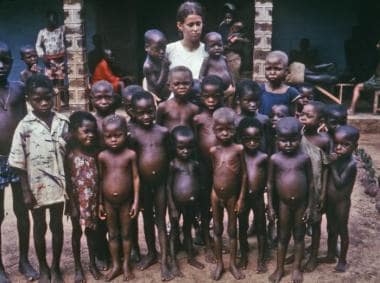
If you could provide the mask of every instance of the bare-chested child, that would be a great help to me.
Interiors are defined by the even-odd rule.
[[[30,45],[25,45],[20,48],[20,52],[21,58],[24,62],[26,66],[26,67],[20,74],[20,78],[21,82],[25,83],[28,78],[33,74],[38,73],[39,73],[43,70],[37,65],[38,57],[37,52],[34,46]]]
[[[268,137],[267,142],[267,151],[268,155],[272,155],[273,153],[277,152],[275,138],[276,140],[276,134],[275,129],[278,122],[282,118],[290,116],[290,112],[288,107],[285,105],[280,104],[278,105],[273,105],[269,116],[270,120],[270,127],[268,127],[267,132]]]
[[[295,117],[298,118],[302,112],[304,106],[309,103],[309,102],[314,100],[314,93],[312,85],[304,84],[298,87],[299,95],[296,99],[295,112]]]
[[[247,190],[245,198],[245,207],[243,211],[239,216],[239,236],[241,256],[240,266],[244,269],[247,269],[248,259],[248,253],[249,247],[247,239],[248,219],[251,208],[255,217],[254,221],[258,244],[258,256],[256,269],[257,273],[263,273],[267,271],[265,262],[266,240],[266,225],[265,212],[264,193],[267,176],[267,171],[268,155],[260,150],[260,145],[263,133],[263,125],[256,119],[251,117],[247,117],[240,121],[237,131],[238,137],[244,148],[244,158],[247,170]]]
[[[112,259],[112,268],[106,276],[106,281],[110,281],[123,272],[125,281],[135,278],[129,266],[129,262],[131,247],[131,233],[130,229],[131,219],[135,218],[138,214],[140,181],[137,164],[137,158],[135,152],[126,147],[127,131],[127,125],[124,117],[113,114],[105,118],[103,122],[103,132],[104,142],[106,149],[99,153],[98,157],[100,181],[99,218],[106,219],[109,239],[109,248]],[[121,265],[120,252],[120,236],[122,240],[123,260],[123,265]]]
[[[313,185],[311,161],[308,155],[302,152],[300,148],[301,136],[301,124],[296,118],[290,117],[285,117],[278,121],[276,128],[278,153],[273,154],[270,158],[269,163],[267,187],[268,187],[268,205],[270,218],[273,220],[276,216],[272,201],[273,194],[278,194],[279,206],[277,216],[279,219],[278,234],[277,266],[275,272],[268,278],[272,282],[280,282],[281,278],[285,275],[284,266],[285,258],[291,234],[293,232],[295,257],[292,276],[292,282],[299,283],[303,281],[303,275],[301,269],[301,262],[303,258],[304,250],[305,223],[308,219],[312,202],[313,192]]]
[[[148,252],[146,256],[139,262],[138,267],[142,271],[157,262],[157,252],[155,244],[155,235],[154,224],[156,224],[158,231],[161,256],[161,276],[163,281],[167,281],[175,278],[168,267],[168,254],[166,228],[165,220],[166,206],[166,191],[165,187],[166,183],[169,163],[168,156],[168,147],[169,133],[167,128],[158,125],[154,122],[156,110],[153,98],[151,94],[147,92],[141,92],[134,95],[132,99],[132,107],[135,123],[129,126],[130,134],[130,140],[137,154],[138,166],[141,182],[141,187],[142,203],[144,223],[144,231]]]
[[[6,186],[11,185],[13,200],[13,209],[17,219],[17,228],[19,239],[19,270],[28,280],[34,280],[38,278],[38,274],[29,263],[28,257],[30,224],[28,214],[28,210],[23,199],[22,191],[19,177],[13,169],[8,166],[8,156],[10,152],[13,134],[16,128],[18,123],[27,113],[24,89],[20,83],[12,82],[7,79],[11,69],[13,61],[11,51],[5,43],[0,42],[0,131],[1,133],[0,138],[0,226],[4,218],[4,191]],[[0,253],[0,282],[10,282],[5,272]],[[0,247],[1,245],[1,234],[0,236]]]
[[[129,117],[128,125],[130,123],[134,123],[132,107],[132,98],[134,95],[135,94],[144,90],[141,86],[137,85],[129,85],[121,90],[122,98],[122,102],[124,106],[125,111]]]
[[[341,248],[339,256],[338,263],[334,269],[338,272],[345,272],[348,267],[347,258],[346,260],[349,243],[348,223],[351,203],[351,196],[357,172],[356,162],[352,156],[352,154],[357,147],[359,138],[359,130],[350,126],[340,126],[335,130],[334,137],[334,146],[335,160],[331,162],[329,170],[327,185],[327,195],[326,210],[328,226],[328,248],[327,257],[321,260],[321,262],[334,263],[335,259],[337,240],[339,235],[341,242]]]
[[[326,119],[325,123],[327,128],[328,134],[329,134],[332,139],[337,127],[344,125],[347,125],[347,118],[348,114],[347,109],[344,105],[335,104],[331,104],[327,106],[326,113]]]
[[[234,143],[234,137],[236,128],[235,123],[236,116],[234,111],[226,106],[217,110],[213,114],[213,130],[219,145],[211,147],[210,152],[213,169],[213,187],[211,195],[212,214],[213,218],[215,241],[216,267],[212,274],[212,279],[219,280],[223,272],[222,245],[223,223],[224,208],[227,208],[228,218],[228,233],[230,241],[230,271],[235,279],[239,280],[245,277],[236,265],[237,245],[237,215],[241,213],[244,205],[244,199],[246,192],[246,171],[243,146]]]
[[[233,101],[233,95],[235,91],[233,79],[228,66],[226,59],[223,54],[224,49],[223,44],[222,37],[219,33],[215,32],[211,32],[206,34],[204,38],[205,44],[205,48],[209,55],[209,56],[205,58],[202,64],[199,76],[199,79],[202,80],[205,76],[210,75],[217,75],[222,79],[224,88],[225,102],[229,107],[232,107]]]
[[[152,29],[145,32],[144,36],[145,44],[145,51],[148,53],[143,66],[143,73],[146,80],[147,86],[147,90],[152,93],[156,96],[161,100],[165,100],[169,97],[170,93],[167,85],[168,79],[170,61],[165,56],[167,40],[164,34],[160,31],[156,29]]]
[[[201,112],[193,117],[193,127],[195,135],[197,139],[197,144],[201,169],[202,178],[201,176],[202,185],[200,202],[201,216],[201,236],[196,237],[204,240],[206,251],[206,262],[215,262],[215,260],[211,248],[211,244],[209,232],[209,225],[211,218],[210,208],[211,206],[212,177],[212,164],[211,160],[210,149],[218,143],[215,135],[213,131],[213,120],[212,116],[215,110],[221,107],[223,99],[223,83],[220,77],[212,75],[206,77],[202,80],[200,97],[202,105]]]
[[[170,248],[172,260],[172,271],[174,276],[183,277],[182,273],[179,269],[177,259],[177,240],[179,236],[179,219],[182,213],[183,219],[183,227],[184,243],[188,258],[188,263],[198,269],[203,269],[204,265],[196,260],[194,254],[191,232],[191,226],[195,217],[196,207],[200,197],[200,183],[199,178],[201,169],[198,162],[194,160],[195,140],[194,134],[190,128],[186,126],[176,126],[171,133],[171,143],[175,152],[175,156],[170,163],[169,168],[169,173],[167,187],[168,205],[171,225],[170,240]]]
[[[171,69],[169,73],[169,90],[173,93],[174,97],[160,104],[159,105],[157,111],[157,124],[161,125],[171,130],[175,127],[179,125],[185,125],[191,127],[193,117],[199,112],[199,107],[189,101],[189,93],[193,84],[193,79],[191,71],[186,67],[182,66],[178,66]]]
[[[320,239],[322,214],[324,209],[327,175],[328,156],[330,152],[331,139],[328,134],[324,132],[319,132],[325,120],[325,114],[324,110],[326,106],[322,103],[318,101],[312,101],[305,105],[304,106],[302,112],[300,113],[299,120],[303,125],[303,135],[301,141],[301,149],[310,157],[312,166],[314,187],[313,194],[313,202],[309,222],[311,226],[312,234],[311,254],[309,259],[304,268],[304,271],[309,272],[313,271],[317,266],[317,261]]]

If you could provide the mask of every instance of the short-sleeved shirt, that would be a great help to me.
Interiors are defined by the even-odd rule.
[[[28,179],[32,193],[35,198],[37,203],[34,208],[45,206],[65,201],[65,185],[64,162],[65,148],[66,144],[63,138],[64,134],[68,131],[68,119],[59,113],[55,113],[52,121],[51,128],[43,121],[30,112],[19,123],[15,131],[8,161],[10,166],[27,171]]]
[[[199,47],[197,49],[190,51],[183,46],[181,41],[177,41],[167,45],[166,51],[168,59],[171,63],[170,68],[178,66],[185,66],[191,70],[194,79],[198,79],[201,67],[203,61],[209,54],[206,52],[204,44],[201,42]]]
[[[295,98],[299,95],[298,91],[294,88],[289,86],[286,92],[280,94],[278,93],[274,93],[270,92],[265,89],[265,85],[260,86],[262,89],[260,106],[259,111],[261,114],[268,115],[268,117],[271,113],[273,105],[285,105],[289,107],[290,109],[291,104]]]
[[[40,30],[37,37],[36,46],[36,50],[39,57],[41,57],[45,55],[49,57],[50,56],[62,56],[65,52],[65,42],[64,38],[65,28],[63,25],[51,31],[46,28]]]

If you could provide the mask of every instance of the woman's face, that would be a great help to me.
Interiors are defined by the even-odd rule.
[[[183,33],[183,38],[185,41],[194,42],[199,42],[202,32],[203,26],[203,22],[202,17],[198,15],[192,14],[193,15],[188,15],[183,22],[177,22],[177,26],[179,30]]]

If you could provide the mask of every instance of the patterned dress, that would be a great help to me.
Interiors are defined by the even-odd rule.
[[[80,218],[80,224],[85,226],[86,228],[95,229],[97,221],[97,212],[98,190],[98,172],[95,157],[83,154],[71,152],[68,157],[69,163],[70,176],[74,197],[78,201]]]

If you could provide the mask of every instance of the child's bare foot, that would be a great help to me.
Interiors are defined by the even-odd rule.
[[[180,270],[177,263],[174,263],[172,267],[171,272],[174,277],[180,277],[180,278],[184,277],[183,273]]]
[[[206,249],[205,254],[205,258],[206,262],[211,263],[216,263],[216,261],[213,251],[210,249]]]
[[[317,259],[313,257],[310,257],[310,258],[307,262],[303,268],[304,271],[307,272],[311,272],[315,270],[318,265]]]
[[[123,267],[123,281],[129,281],[135,278],[135,276],[126,262],[124,262]]]
[[[327,256],[325,257],[319,258],[318,261],[320,263],[324,263],[329,264],[336,263],[336,261],[335,256]]]
[[[26,261],[20,261],[19,264],[19,272],[25,276],[28,281],[33,281],[39,278],[39,274],[32,266],[29,261],[25,260]]]
[[[39,273],[40,277],[39,275],[39,281],[37,282],[42,283],[50,283],[50,275],[51,277],[50,270],[47,268],[40,268]]]
[[[235,265],[231,265],[229,269],[229,270],[236,280],[240,280],[245,278],[245,276]]]
[[[97,265],[100,270],[105,271],[109,269],[109,264],[107,260],[103,259],[101,259],[97,258],[96,261],[97,261]]]
[[[157,254],[149,253],[147,255],[143,257],[137,265],[136,265],[139,270],[144,270],[153,265],[156,263],[157,263]]]
[[[51,281],[49,282],[56,283],[62,283],[64,282],[63,278],[62,273],[59,267],[52,267],[51,270]]]
[[[175,277],[170,271],[167,265],[161,263],[161,280],[164,281],[169,281],[175,278]]]
[[[303,274],[299,269],[295,269],[294,271],[293,269],[292,278],[292,282],[295,283],[302,283],[303,281]]]
[[[122,273],[122,270],[120,266],[113,266],[111,270],[107,274],[105,280],[107,282],[111,281]]]
[[[95,280],[99,280],[103,275],[99,270],[95,264],[93,265],[90,264],[89,269],[90,272]]]
[[[284,270],[282,269],[276,269],[274,273],[271,273],[273,274],[268,277],[269,281],[273,283],[277,283],[280,282],[281,279],[284,275]]]
[[[257,266],[256,273],[261,274],[261,273],[265,273],[267,272],[267,268],[266,264],[264,260],[261,261],[260,259],[257,263]]]
[[[223,271],[224,267],[223,269],[223,265],[224,264],[218,263],[216,267],[212,273],[212,275],[211,275],[213,280],[217,281],[218,279],[219,281],[221,277],[224,270]]]
[[[2,270],[4,269],[0,270],[0,283],[11,283],[11,282],[8,277],[4,270]]]
[[[347,262],[338,261],[338,263],[335,268],[335,271],[338,272],[342,272],[342,273],[346,271],[347,270],[349,265],[348,264]]]
[[[205,266],[194,258],[195,257],[190,257],[192,258],[188,258],[188,264],[198,269],[204,269]]]
[[[74,283],[82,283],[86,282],[85,277],[83,271],[84,270],[80,267],[75,269]]]
[[[248,259],[246,255],[242,255],[238,263],[238,267],[244,270],[246,270],[246,269],[248,265]]]

